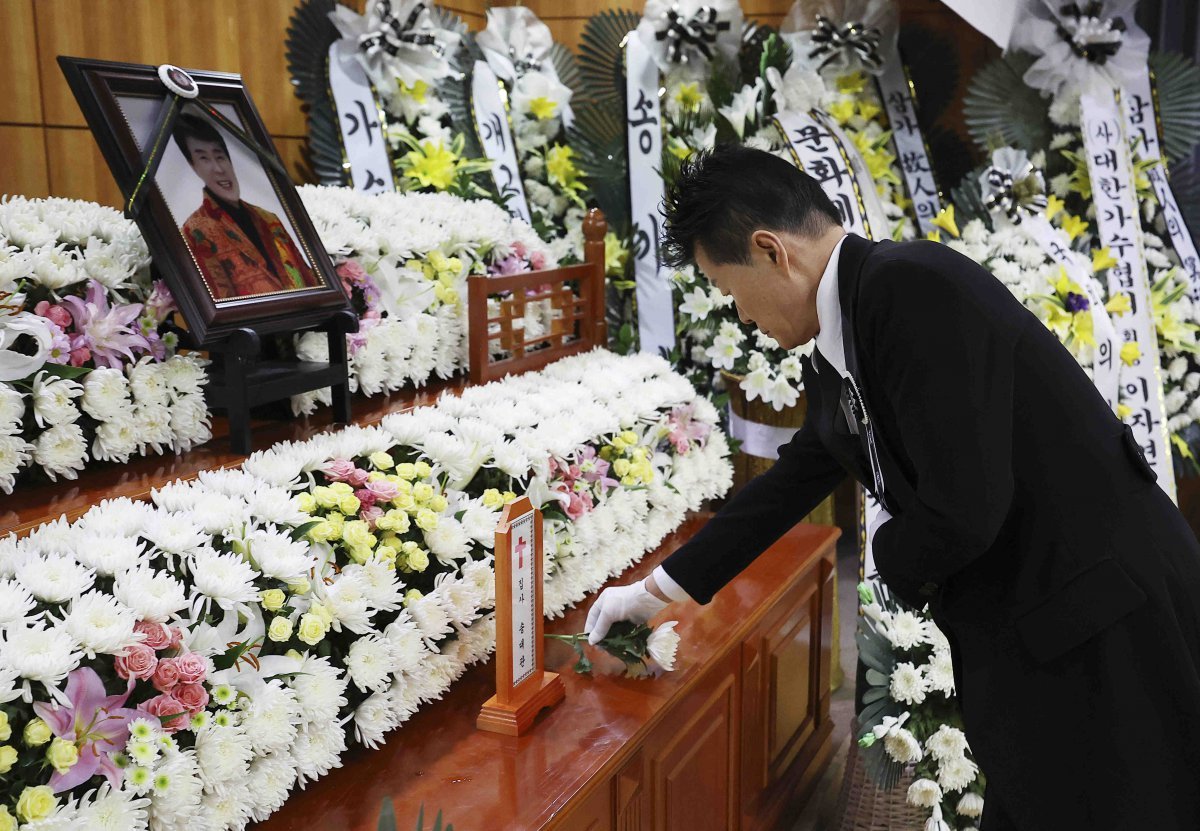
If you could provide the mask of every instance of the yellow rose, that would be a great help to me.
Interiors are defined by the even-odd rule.
[[[324,486],[316,486],[312,492],[312,496],[320,507],[327,508],[335,507],[337,499],[337,495],[330,487]]]
[[[493,510],[499,508],[503,503],[503,499],[501,493],[496,489],[490,488],[485,490],[482,496],[482,501],[484,506]]]
[[[404,541],[401,547],[402,552],[406,555],[409,555],[420,548],[419,544],[414,541]]]
[[[297,506],[300,511],[311,514],[317,509],[317,501],[311,493],[303,493],[296,497]]]
[[[310,607],[308,614],[313,614],[327,629],[332,623],[334,618],[328,607],[321,603],[313,603]]]
[[[629,459],[621,458],[613,462],[613,472],[619,477],[623,477],[627,475],[631,467]]]
[[[430,531],[435,530],[438,526],[438,515],[429,509],[423,508],[417,512],[416,519],[416,523],[419,528],[425,531]]]
[[[10,813],[7,806],[0,805],[0,831],[17,831],[18,826],[17,821]]]
[[[367,482],[372,482],[385,480],[389,477],[381,471],[373,471],[368,474]]]
[[[400,463],[396,468],[396,472],[402,479],[409,480],[415,479],[417,475],[415,465],[411,463]]]
[[[329,540],[335,540],[341,537],[344,529],[345,517],[341,513],[333,512],[328,515],[326,520],[330,527],[330,531]]]
[[[26,724],[23,733],[23,738],[26,745],[30,747],[36,747],[46,743],[50,740],[53,734],[46,722],[39,718],[35,718]]]
[[[430,465],[423,461],[419,461],[414,464],[415,473],[417,477],[423,479],[428,478],[432,473],[432,469]]]
[[[391,455],[383,451],[379,451],[371,454],[368,458],[371,464],[376,468],[380,470],[389,470],[395,466],[395,462]]]
[[[58,773],[66,773],[79,761],[79,750],[73,741],[56,737],[51,742],[46,753],[46,758]]]
[[[306,532],[306,536],[313,542],[325,542],[331,539],[333,535],[333,526],[327,521],[320,521]]]
[[[310,613],[306,613],[301,616],[298,636],[301,641],[313,647],[322,640],[326,633],[327,628],[321,619]]]
[[[307,594],[310,589],[310,584],[308,580],[302,577],[292,579],[287,581],[288,589],[292,594],[299,595]]]
[[[429,505],[430,509],[436,512],[440,513],[446,510],[448,506],[448,501],[444,495],[440,494],[436,495],[430,500]]]
[[[413,497],[418,504],[427,504],[434,495],[434,489],[429,483],[421,482],[414,485],[413,492]]]
[[[279,610],[283,606],[286,599],[285,593],[279,589],[271,589],[260,592],[260,600],[262,605],[266,610],[274,612]]]
[[[377,541],[376,537],[372,534],[368,523],[362,520],[352,520],[344,523],[342,538],[349,547],[372,549]]]
[[[413,511],[416,507],[416,501],[411,493],[400,493],[393,502],[399,509],[406,511]]]
[[[7,774],[16,762],[18,758],[18,754],[15,748],[10,745],[0,746],[0,775]]]
[[[417,550],[407,555],[406,559],[408,567],[413,571],[422,572],[428,567],[429,563],[428,553],[419,548]]]
[[[389,545],[380,544],[376,549],[374,553],[379,560],[386,565],[391,568],[395,567],[398,552],[395,548]]]
[[[627,445],[632,446],[636,445],[639,440],[637,434],[632,431],[624,431],[620,436]]]
[[[54,811],[58,804],[58,800],[49,786],[42,785],[40,786],[27,786],[22,792],[17,802],[16,811],[18,817],[25,822],[31,822],[46,818]]]
[[[271,622],[268,633],[270,640],[277,642],[285,642],[291,637],[293,630],[293,623],[289,618],[281,616],[277,616]]]
[[[509,504],[513,502],[517,499],[517,495],[513,491],[507,490],[503,493],[503,499],[505,504]]]
[[[616,436],[611,442],[611,447],[619,453],[623,453],[626,447],[626,444],[624,440],[621,436]]]
[[[11,727],[7,715],[4,711],[0,710],[0,741],[7,741],[11,736]]]
[[[646,457],[646,448],[639,446],[633,449],[632,456],[633,460],[637,462],[645,461]]]
[[[349,494],[353,494],[353,488],[348,483],[342,482],[336,482],[328,486],[330,491],[331,491],[339,497]]]
[[[363,546],[350,546],[348,550],[350,558],[353,562],[361,565],[366,563],[374,553],[372,548]]]
[[[629,487],[633,486],[637,484],[637,480],[634,476],[630,475],[626,475],[621,477],[620,481],[623,486]]]
[[[347,516],[356,515],[359,511],[361,504],[360,500],[353,494],[340,496],[338,500],[337,506],[340,512]]]
[[[418,589],[412,588],[407,591],[404,597],[405,603],[411,603],[421,599],[424,595]]]

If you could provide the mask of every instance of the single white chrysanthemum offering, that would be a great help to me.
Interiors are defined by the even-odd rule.
[[[649,656],[665,670],[673,671],[680,637],[675,630],[678,621],[669,621],[660,625],[648,636],[647,649]]]

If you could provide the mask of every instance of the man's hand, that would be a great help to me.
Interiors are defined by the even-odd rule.
[[[624,620],[636,623],[645,623],[648,619],[667,606],[669,602],[651,593],[646,578],[629,585],[610,587],[601,592],[589,611],[585,625],[585,630],[589,635],[588,641],[592,646],[600,642],[605,636],[613,623]]]

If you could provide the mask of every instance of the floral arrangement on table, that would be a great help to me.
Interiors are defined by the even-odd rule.
[[[255,453],[238,469],[210,471],[152,492],[152,503],[107,499],[71,524],[62,519],[0,544],[0,828],[110,827],[124,829],[239,829],[276,811],[291,790],[328,773],[353,740],[372,748],[494,648],[494,581],[490,552],[501,507],[523,490],[546,516],[545,610],[556,616],[641,557],[704,500],[725,492],[732,474],[714,410],[660,359],[593,352],[439,400],[436,405],[390,416],[377,428],[353,427]],[[596,471],[591,508],[572,510],[559,471],[581,460],[576,483]],[[618,443],[639,466],[619,479],[604,477],[603,450]]]
[[[866,666],[867,689],[862,698],[864,706],[856,722],[869,774],[884,788],[894,788],[905,770],[912,770],[914,778],[907,791],[908,803],[932,812],[926,828],[935,831],[974,827],[983,812],[985,781],[969,749],[955,695],[955,682],[949,643],[925,610],[915,612],[891,596],[880,583],[858,585],[862,612],[856,637],[860,658]]]
[[[471,274],[511,274],[554,267],[558,262],[533,230],[490,201],[462,199],[448,194],[361,194],[352,189],[303,185],[299,190],[321,239],[334,261],[361,322],[359,332],[347,337],[352,389],[368,395],[382,394],[409,384],[422,385],[433,373],[445,379],[466,365],[466,277]],[[296,338],[296,352],[307,360],[328,360],[327,337],[311,333]],[[320,403],[329,403],[328,389],[293,397],[293,410],[308,414]]]
[[[210,439],[209,417],[203,396],[205,362],[197,356],[176,354],[177,337],[162,327],[176,308],[163,283],[149,280],[149,253],[135,225],[110,208],[77,200],[6,197],[0,203],[0,490],[10,494],[23,475],[36,471],[52,479],[75,479],[90,460],[126,463],[132,456],[186,450]]]
[[[1163,165],[1188,156],[1200,137],[1200,112],[1191,94],[1200,79],[1200,68],[1178,55],[1149,51],[1149,37],[1134,24],[1128,1],[1107,0],[1083,6],[1035,8],[1029,31],[1011,55],[983,69],[973,81],[966,100],[967,122],[978,145],[991,149],[1002,142],[1044,157],[1049,196],[1066,217],[1061,227],[1070,235],[1075,249],[1090,253],[1099,274],[1110,264],[1109,253],[1099,247],[1094,203],[1081,130],[1080,90],[1089,83],[1122,83],[1149,64],[1155,97],[1152,119],[1160,133]],[[1147,262],[1163,376],[1165,413],[1178,467],[1194,459],[1200,444],[1200,368],[1196,335],[1200,316],[1187,294],[1187,283],[1167,229],[1166,218],[1146,172],[1161,161],[1147,156],[1140,140],[1134,143],[1134,182],[1140,210],[1140,238]]]

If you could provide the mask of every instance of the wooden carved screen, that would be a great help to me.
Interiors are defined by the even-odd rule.
[[[513,374],[537,369],[563,357],[607,344],[607,330],[605,322],[604,241],[607,225],[601,211],[592,209],[584,220],[585,262],[581,264],[502,277],[475,275],[468,279],[469,355],[471,383],[483,383]]]

